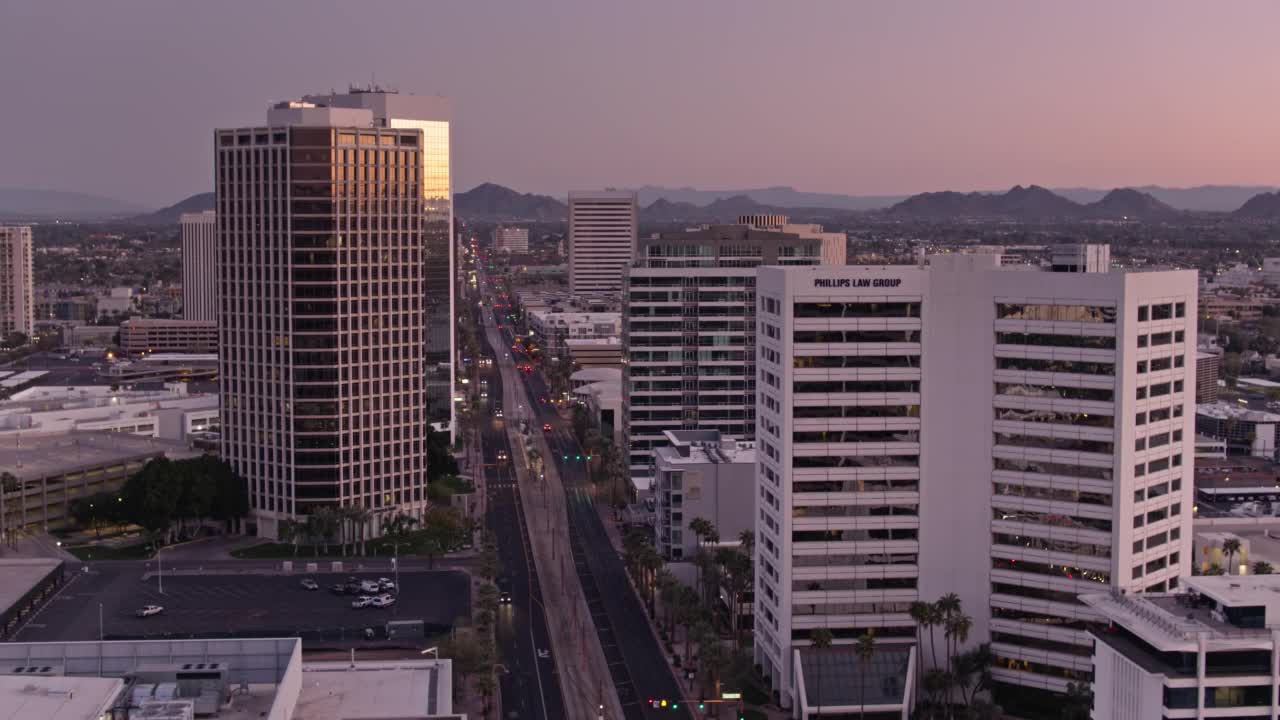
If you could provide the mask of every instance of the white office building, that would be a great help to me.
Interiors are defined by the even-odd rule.
[[[573,295],[599,293],[618,293],[622,290],[624,273],[634,254],[637,237],[637,196],[635,192],[606,190],[594,192],[570,192],[569,197],[569,270],[570,290]]]
[[[651,456],[654,448],[666,445],[665,430],[713,430],[748,442],[755,437],[755,350],[756,272],[761,265],[816,265],[822,260],[823,239],[736,225],[720,225],[640,239],[636,263],[629,269],[624,301],[624,348],[627,394],[626,421],[632,483],[639,494],[648,491],[652,479]]]
[[[434,129],[412,122],[395,122],[376,101],[383,93],[366,93],[369,107],[344,107],[345,102],[288,101],[271,108],[265,125],[215,131],[220,302],[218,322],[223,431],[222,456],[248,481],[252,524],[258,536],[277,537],[279,522],[305,515],[320,507],[356,506],[372,513],[419,513],[426,509],[426,434],[430,419],[426,386],[433,312],[449,305],[448,256],[433,256],[434,231],[449,223],[447,208],[431,210],[424,188],[442,182],[430,160]],[[431,288],[438,261],[445,265],[444,287]],[[453,324],[446,318],[444,338]]]
[[[217,321],[216,212],[207,211],[199,213],[185,213],[180,218],[180,229],[182,248],[182,280],[183,320]]]
[[[528,252],[528,244],[529,232],[527,228],[499,226],[493,230],[493,246],[496,251],[517,254],[523,254]]]
[[[956,593],[973,622],[968,644],[992,642],[997,702],[1002,688],[1056,692],[1092,678],[1091,645],[1084,623],[1099,618],[1077,596],[1108,589],[1165,591],[1190,572],[1196,293],[1196,272],[1056,272],[1000,267],[998,255],[950,255],[931,258],[928,266],[761,268],[758,281],[757,514],[756,657],[788,706],[794,701],[791,648],[807,646],[815,628],[830,628],[837,643],[849,643],[872,627],[882,646],[915,642],[910,604]]]
[[[12,333],[21,333],[30,339],[34,332],[33,263],[32,234],[30,226],[0,226],[0,343]]]
[[[1113,592],[1082,596],[1082,601],[1101,619],[1089,629],[1094,642],[1093,720],[1129,720],[1199,718],[1275,719],[1280,710],[1276,695],[1280,675],[1280,575],[1250,576],[1198,576],[1185,578],[1178,591],[1131,594]]]

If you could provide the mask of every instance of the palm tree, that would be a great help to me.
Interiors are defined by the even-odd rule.
[[[1232,537],[1223,541],[1222,546],[1222,552],[1227,558],[1226,569],[1226,574],[1232,574],[1233,561],[1234,555],[1241,551],[1241,543],[1239,539]]]
[[[810,643],[812,648],[819,651],[831,648],[833,641],[833,633],[829,628],[821,627],[810,632]],[[822,693],[821,688],[822,673],[818,656],[814,655],[814,678],[816,690],[816,699],[821,700]],[[821,704],[814,704],[815,713],[821,713]],[[806,698],[808,693],[806,687]]]
[[[656,579],[659,595],[665,609],[666,629],[668,634],[674,633],[674,618],[677,599],[681,585],[672,573],[664,568],[658,571]]]
[[[859,696],[860,704],[859,717],[864,717],[865,709],[865,679],[869,665],[874,656],[876,648],[873,628],[869,628],[856,640],[855,651],[860,660],[860,691]]]
[[[917,665],[916,670],[916,693],[918,697],[922,678],[923,662],[922,656],[924,631],[928,631],[932,653],[933,635],[929,602],[915,601],[910,604],[909,613],[915,623],[917,643],[916,654]],[[933,661],[936,666],[936,653],[933,653]]]

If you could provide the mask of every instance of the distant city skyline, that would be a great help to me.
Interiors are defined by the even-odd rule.
[[[1280,185],[1280,136],[1272,132],[1280,101],[1269,91],[1274,50],[1270,30],[1280,22],[1280,5],[1258,2],[1223,5],[1191,2],[1032,4],[987,0],[961,4],[812,3],[800,8],[765,2],[680,3],[666,0],[619,6],[571,0],[542,3],[389,3],[371,8],[336,2],[175,4],[152,0],[89,4],[59,0],[13,0],[0,9],[0,66],[10,112],[0,186],[85,191],[157,208],[213,187],[211,130],[256,122],[267,101],[375,81],[410,93],[448,95],[456,107],[455,190],[465,190],[485,181],[562,198],[569,190],[652,185],[714,189],[787,185],[811,192],[893,196],[942,189],[991,190],[1033,183],[1048,187],[1229,184]],[[343,42],[315,42],[327,28],[341,28]]]

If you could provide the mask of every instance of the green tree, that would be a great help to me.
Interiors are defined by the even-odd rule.
[[[473,633],[456,633],[451,637],[444,639],[437,650],[440,657],[452,660],[452,666],[459,679],[459,687],[455,690],[459,698],[465,696],[468,679],[475,674],[490,671],[492,666],[492,659],[486,652],[485,644]]]
[[[161,537],[168,533],[177,514],[183,490],[181,483],[173,481],[177,474],[172,460],[162,457],[151,460],[126,481],[121,493],[129,520],[140,526],[150,533]]]
[[[1252,569],[1253,574],[1258,575],[1268,575],[1274,573],[1274,568],[1272,564],[1266,561],[1260,561],[1262,560],[1254,562]]]

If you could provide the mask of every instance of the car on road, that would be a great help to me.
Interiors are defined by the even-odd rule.
[[[331,592],[336,595],[343,595],[348,594],[347,585],[343,583],[335,583],[329,587]]]
[[[164,611],[164,607],[157,605],[146,605],[138,610],[136,613],[137,617],[142,618],[158,615]]]
[[[354,609],[360,609],[370,607],[372,603],[373,599],[371,596],[360,596],[351,602],[351,607]]]
[[[552,430],[552,425],[549,423],[544,423],[542,429],[546,432],[551,432]]]
[[[494,412],[494,416],[497,418],[504,418],[502,407],[495,407]]]
[[[396,586],[395,582],[389,578],[384,577],[380,577],[377,581],[380,590],[384,593],[395,590]]]
[[[496,457],[499,462],[505,462],[508,458],[508,453],[504,450],[498,450]]]
[[[509,604],[512,602],[511,587],[511,578],[508,576],[502,576],[497,579],[497,585],[499,593],[498,599],[500,604]]]
[[[393,605],[396,601],[395,597],[389,594],[383,594],[373,597],[370,601],[370,607],[383,608]]]
[[[310,578],[301,579],[300,586],[305,590],[312,591],[316,591],[320,589],[319,584],[314,580]]]

